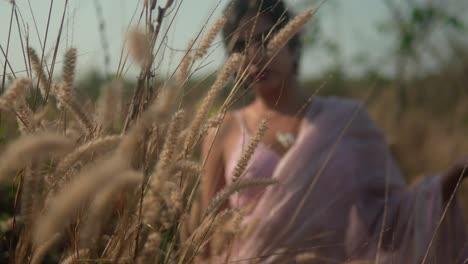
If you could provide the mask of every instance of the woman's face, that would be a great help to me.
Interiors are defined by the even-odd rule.
[[[264,94],[278,93],[283,87],[287,88],[289,83],[295,76],[294,64],[295,62],[295,56],[287,44],[280,50],[273,52],[273,58],[266,57],[266,49],[268,42],[272,37],[276,31],[273,23],[269,17],[265,15],[259,15],[251,14],[244,17],[240,22],[238,30],[234,34],[228,46],[231,52],[241,52],[246,55],[246,59],[237,75],[240,77],[244,71],[247,73],[247,80],[246,85],[252,88],[257,92]]]

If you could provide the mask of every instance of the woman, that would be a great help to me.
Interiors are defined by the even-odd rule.
[[[240,178],[272,178],[278,180],[278,184],[263,191],[258,189],[245,191],[231,197],[227,207],[250,208],[245,219],[246,225],[255,223],[255,227],[247,239],[238,239],[222,261],[274,263],[296,263],[307,253],[309,263],[339,263],[355,259],[374,260],[384,263],[463,263],[468,255],[463,219],[452,194],[461,178],[467,176],[464,172],[465,160],[460,162],[443,175],[427,178],[412,189],[408,188],[379,131],[359,103],[348,100],[314,97],[310,105],[298,82],[298,66],[302,51],[298,34],[271,58],[266,56],[265,47],[272,34],[283,27],[290,19],[290,13],[281,0],[232,0],[223,32],[228,52],[243,52],[248,59],[239,72],[248,71],[247,89],[252,89],[256,99],[245,107],[227,114],[218,132],[211,131],[204,141],[202,152],[204,157],[208,156],[202,186],[204,207],[220,189],[232,182],[232,171],[244,148],[260,120],[267,119],[269,128]]]

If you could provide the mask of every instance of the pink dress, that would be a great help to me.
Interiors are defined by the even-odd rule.
[[[271,178],[275,168],[281,157],[280,155],[263,143],[259,143],[252,156],[252,157],[240,179],[265,178]],[[232,157],[225,165],[226,170],[225,177],[226,183],[228,184],[232,183],[232,172],[241,156],[242,153],[247,146],[251,138],[251,136],[240,113],[235,111],[234,115],[238,122],[243,136],[239,138],[239,142],[236,146],[238,147],[233,150]],[[250,202],[254,202],[259,199],[265,188],[252,188],[235,194],[230,197],[230,204],[232,207],[241,208],[247,206]]]
[[[228,263],[296,263],[297,256],[306,253],[312,253],[315,257],[304,263],[341,263],[354,260],[368,260],[375,263],[463,263],[468,260],[468,250],[465,225],[456,198],[447,207],[442,201],[440,178],[436,176],[428,177],[411,188],[407,186],[397,165],[390,153],[382,135],[361,105],[353,101],[333,98],[316,97],[311,105],[301,125],[297,141],[282,158],[264,144],[258,147],[242,177],[271,177],[279,181],[277,185],[261,190],[250,190],[231,197],[231,206],[242,207],[250,201],[255,201],[256,206],[244,220],[246,225],[256,223],[253,233],[245,239],[237,239],[228,253]],[[244,134],[231,160],[227,161],[226,180],[229,185],[231,172],[250,136],[241,119],[239,119]]]

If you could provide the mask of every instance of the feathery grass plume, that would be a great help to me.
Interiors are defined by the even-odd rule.
[[[248,188],[259,187],[265,187],[277,183],[277,181],[273,179],[246,179],[237,181],[222,189],[210,202],[206,210],[205,215],[208,215],[218,210],[229,198],[233,194]]]
[[[89,211],[80,233],[80,242],[82,248],[87,248],[91,249],[96,248],[96,242],[101,232],[101,227],[106,221],[109,211],[109,205],[112,204],[112,200],[117,192],[118,191],[129,190],[141,183],[143,179],[142,174],[134,173],[125,173],[117,176],[98,193],[90,206]]]
[[[138,156],[139,152],[141,149],[141,144],[145,137],[148,130],[150,130],[154,122],[159,119],[159,120],[163,121],[165,118],[164,114],[159,113],[154,107],[150,107],[137,121],[131,128],[123,138],[116,151],[118,155],[124,157],[129,166],[137,167],[141,160]]]
[[[177,89],[165,89],[164,91],[160,92],[158,96],[154,101],[131,128],[124,137],[116,152],[126,157],[126,159],[132,166],[137,167],[136,165],[141,163],[141,157],[138,156],[144,144],[140,144],[145,138],[146,140],[147,132],[152,128],[157,120],[159,124],[163,124],[170,117],[171,109],[175,106],[174,99],[178,91]]]
[[[150,46],[151,39],[149,35],[144,32],[136,30],[132,30],[134,31],[129,32],[128,37],[129,49],[129,53],[132,59],[138,64],[142,66],[144,65],[150,52]]]
[[[189,129],[186,139],[184,143],[183,155],[186,156],[188,155],[190,150],[193,146],[199,133],[200,128],[207,115],[212,104],[219,92],[227,83],[230,77],[238,67],[242,59],[242,55],[238,53],[233,53],[229,58],[220,71],[215,82],[214,83],[203,100]]]
[[[212,252],[212,255],[217,256],[221,255],[224,252],[230,247],[233,240],[241,231],[241,224],[244,217],[241,210],[235,210],[232,215],[223,225],[219,227],[217,231],[213,236],[211,240],[214,241],[210,245],[210,252]]]
[[[40,90],[43,97],[46,98],[48,94],[49,90],[49,81],[40,63],[40,60],[36,53],[34,49],[30,47],[28,47],[28,52],[32,67],[37,76]]]
[[[164,133],[163,133],[165,129],[160,127],[160,125],[156,125],[154,124],[148,133],[148,137],[146,147],[146,155],[145,160],[148,161],[152,162],[154,161],[158,161],[160,152],[161,152],[161,147],[164,143]],[[154,166],[150,166],[148,167],[152,167]]]
[[[162,116],[169,117],[172,115],[179,105],[180,101],[178,97],[181,91],[181,87],[172,84],[168,84],[165,88],[160,90],[157,96],[151,106],[150,105],[151,110]]]
[[[211,235],[221,230],[218,230],[238,213],[238,209],[227,209],[215,214],[211,214],[205,218],[198,228],[193,233],[190,238],[186,240],[185,246],[182,257],[179,259],[179,263],[190,263],[192,258],[194,258],[201,251],[203,251],[207,241],[211,240]]]
[[[251,139],[248,145],[248,146],[243,152],[232,173],[232,180],[233,182],[237,181],[244,171],[248,164],[248,162],[253,154],[258,145],[265,133],[268,127],[266,122],[265,120],[261,120],[254,135]]]
[[[157,250],[159,247],[162,240],[161,234],[157,232],[152,232],[148,237],[145,245],[139,256],[138,255],[137,263],[143,264],[148,263],[155,263],[155,259],[159,252]]]
[[[191,40],[188,45],[187,50],[186,48],[186,53],[182,59],[179,66],[176,77],[177,82],[177,86],[182,86],[188,78],[190,69],[191,66],[193,61],[192,54],[191,50],[194,44],[194,40]]]
[[[161,226],[162,229],[169,229],[174,223],[174,221],[179,214],[182,208],[181,186],[179,181],[181,172],[175,173],[172,166],[167,168],[162,168],[155,172],[152,176],[150,180],[148,193],[146,195],[143,201],[143,222],[151,226]]]
[[[5,92],[0,98],[0,108],[6,110],[15,111],[17,118],[19,129],[22,134],[29,132],[32,128],[32,121],[31,121],[33,114],[30,108],[27,106],[25,98],[26,89],[31,85],[31,81],[28,79],[16,79],[10,84],[8,89]]]
[[[38,111],[34,113],[32,111],[27,105],[23,105],[25,106],[24,112],[25,110],[26,114],[31,116],[31,122],[32,128],[37,127],[35,126],[41,125],[45,118],[46,118],[47,114],[51,108],[51,104],[52,105],[50,102],[43,106],[43,108]],[[19,109],[18,111],[18,116],[19,114]]]
[[[212,43],[214,39],[226,22],[227,20],[225,16],[220,16],[214,23],[210,28],[204,37],[201,41],[199,46],[195,55],[195,59],[198,59],[206,55],[208,49]]]
[[[104,152],[109,149],[116,147],[120,141],[121,141],[122,137],[118,135],[114,135],[110,136],[107,136],[95,139],[84,144],[80,146],[72,152],[65,156],[58,164],[53,174],[54,176],[47,179],[49,184],[53,184],[55,180],[59,180],[60,177],[65,174],[67,170],[71,167],[77,162],[84,159],[88,158],[96,153]],[[62,179],[61,182],[66,181],[66,179]]]
[[[201,129],[200,135],[204,135],[208,133],[208,132],[211,128],[215,128],[219,126],[221,124],[224,117],[224,115],[220,113],[221,114],[216,115],[215,117],[208,119]]]
[[[2,103],[7,109],[4,110],[14,110],[16,105],[24,100],[25,94],[27,87],[31,85],[31,81],[28,79],[16,79],[8,88],[0,98],[2,102]]]
[[[36,117],[33,113],[32,111],[27,104],[24,98],[21,99],[17,101],[16,107],[17,121],[21,134],[25,134],[29,132],[34,130],[34,129],[38,123],[37,121],[36,123]]]
[[[69,102],[72,100],[73,96],[73,83],[75,78],[75,74],[77,55],[76,50],[75,48],[71,48],[66,51],[64,58],[63,73],[63,80],[59,88],[61,89],[61,94],[62,100]]]
[[[123,93],[123,81],[116,79],[110,82],[110,84],[105,86],[98,100],[97,105],[97,109],[96,122],[105,133],[111,131],[116,121],[120,118],[120,114],[122,113]]]
[[[40,245],[35,249],[34,250],[33,255],[31,260],[31,264],[40,264],[45,256],[47,252],[54,244],[58,242],[61,236],[59,235],[61,234],[56,233],[49,239],[45,242]]]
[[[281,30],[275,34],[269,42],[267,48],[267,55],[272,56],[286,44],[299,30],[306,22],[310,20],[313,15],[312,9],[308,9],[299,15],[298,15],[293,19],[285,26]]]
[[[24,221],[25,225],[29,226],[32,222],[42,206],[43,200],[41,193],[43,192],[44,182],[44,177],[40,173],[40,165],[38,161],[34,161],[27,165],[24,171],[21,194],[21,211],[20,209],[21,216]]]
[[[317,261],[317,254],[313,252],[304,252],[306,253],[301,253],[295,256],[295,261],[298,263],[308,263],[312,261]]]
[[[54,157],[68,153],[73,148],[73,144],[67,137],[55,134],[50,133],[46,134],[34,134],[21,137],[9,145],[3,154],[0,163],[0,182],[12,175],[15,171],[37,159],[44,159],[51,156]]]
[[[161,150],[160,160],[158,161],[156,170],[162,168],[167,167],[170,162],[173,158],[173,155],[176,148],[177,138],[182,128],[184,116],[184,110],[179,110],[181,111],[176,112],[173,117],[169,126],[169,128],[166,134],[166,139],[164,143],[162,151]]]
[[[62,106],[66,109],[73,115],[80,126],[81,130],[88,135],[93,133],[95,129],[95,126],[92,120],[80,105],[76,101],[75,97],[70,93],[66,92],[60,85],[54,85],[54,89],[56,93],[56,97],[59,101]]]
[[[125,173],[138,173],[129,170],[125,167],[121,157],[114,156],[89,169],[82,172],[65,186],[62,191],[55,196],[50,202],[47,213],[40,217],[37,221],[34,232],[34,241],[36,245],[43,243],[47,238],[63,229],[76,214],[86,201],[93,197],[107,183],[117,177],[117,175]]]
[[[202,172],[202,168],[198,162],[196,162],[188,160],[180,160],[175,163],[174,166],[176,170],[177,171],[181,172],[183,176],[182,181],[182,186],[181,190],[184,197],[190,193],[193,189],[199,176]]]

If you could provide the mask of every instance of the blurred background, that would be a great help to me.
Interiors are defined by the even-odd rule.
[[[302,59],[301,76],[305,88],[312,94],[319,89],[318,94],[348,97],[365,102],[375,120],[384,131],[388,142],[410,184],[423,176],[439,173],[444,170],[456,159],[468,153],[468,1],[458,0],[331,0],[326,1],[290,0],[289,5],[293,11],[299,11],[308,6],[321,7],[303,32],[305,51]],[[92,99],[88,104],[97,98],[104,83],[114,76],[119,66],[124,41],[128,31],[138,26],[143,3],[136,0],[69,0],[65,10],[65,0],[43,0],[39,1],[23,0],[12,1],[0,0],[0,90],[6,85],[9,76],[27,76],[22,42],[26,42],[38,51],[44,51],[46,61],[50,68],[54,55],[54,48],[60,40],[57,61],[60,66],[63,51],[68,47],[78,47],[78,82],[77,87],[80,97]],[[229,0],[177,0],[161,27],[167,33],[161,41],[156,78],[163,80],[171,76],[180,61],[190,40],[194,38],[219,16]],[[188,86],[196,84],[196,94],[201,96],[208,87],[213,74],[226,57],[219,35],[204,66],[197,70]],[[139,71],[138,65],[128,64],[123,73],[129,91],[133,88]],[[0,140],[1,144],[14,134],[11,124],[3,122],[0,126]],[[464,184],[460,195],[463,205],[468,209],[468,184]],[[58,38],[62,17],[64,21],[62,33]]]

